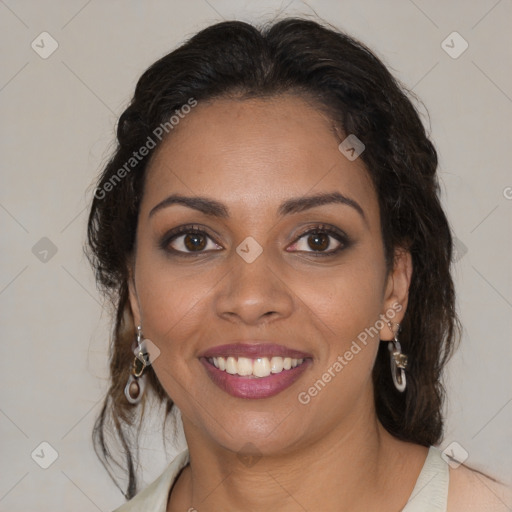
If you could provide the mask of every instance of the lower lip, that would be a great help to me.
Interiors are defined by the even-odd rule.
[[[311,362],[311,359],[305,359],[303,363],[294,368],[264,377],[253,377],[234,375],[218,369],[205,358],[200,358],[201,363],[204,365],[210,378],[217,386],[230,395],[238,398],[255,399],[269,398],[278,394],[292,385],[304,372]]]

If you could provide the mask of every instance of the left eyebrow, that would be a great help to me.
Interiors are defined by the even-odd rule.
[[[196,196],[194,197],[188,197],[175,194],[168,197],[154,207],[152,209],[149,213],[149,217],[153,216],[158,211],[175,204],[183,205],[189,208],[197,210],[206,215],[223,218],[224,217],[228,217],[228,209],[221,203],[209,198]]]
[[[343,204],[351,207],[359,213],[367,226],[369,224],[364,211],[360,205],[354,200],[338,192],[333,192],[300,197],[287,200],[279,207],[279,214],[282,215],[297,213],[319,206],[330,204]]]

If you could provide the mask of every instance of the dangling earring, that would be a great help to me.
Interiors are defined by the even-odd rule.
[[[396,324],[396,330],[394,330],[391,322],[387,322],[394,337],[394,340],[388,343],[388,348],[390,352],[390,357],[392,378],[396,389],[400,392],[404,392],[406,387],[406,380],[405,369],[409,358],[401,352],[401,345],[398,339],[398,333],[400,328],[400,324]]]
[[[149,356],[146,349],[145,342],[142,332],[142,328],[139,324],[137,328],[137,344],[134,350],[135,356],[134,360],[132,364],[131,372],[124,390],[125,395],[128,402],[135,405],[140,402],[144,393],[146,375],[144,375],[144,370],[150,364],[149,360]]]

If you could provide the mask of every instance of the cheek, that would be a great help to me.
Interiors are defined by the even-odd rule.
[[[310,323],[315,325],[316,342],[320,356],[317,367],[301,389],[298,398],[300,403],[311,405],[310,412],[314,411],[314,415],[323,417],[327,424],[334,425],[339,421],[339,417],[356,409],[361,402],[367,400],[371,403],[372,371],[380,342],[378,324],[382,308],[382,299],[383,275],[377,271],[378,264],[361,261],[332,272],[327,276],[303,283],[299,294],[303,297]]]
[[[193,376],[195,372],[202,371],[194,354],[202,334],[207,327],[204,310],[209,292],[215,284],[216,280],[205,273],[200,274],[177,270],[174,265],[171,273],[169,264],[159,265],[154,259],[146,265],[141,257],[138,278],[138,291],[144,326],[144,335],[154,343],[160,351],[159,357],[154,361],[153,366],[158,379],[173,401],[184,411],[193,416],[195,411],[189,410],[190,392],[195,398],[191,401],[197,403],[201,396]]]
[[[322,330],[331,341],[332,349],[341,349],[348,344],[367,328],[374,326],[382,310],[384,270],[378,262],[370,258],[366,258],[359,256],[343,263],[345,264],[316,273],[314,278],[306,279],[297,273],[293,279],[294,283],[292,287],[305,306],[312,321],[316,318],[318,325],[323,326]]]
[[[315,344],[318,348],[319,364],[307,383],[308,387],[301,390],[312,400],[316,400],[314,407],[318,407],[326,418],[339,413],[329,409],[333,403],[337,404],[337,411],[352,410],[361,395],[362,389],[369,389],[372,371],[380,341],[379,330],[376,326],[382,311],[384,272],[384,267],[370,257],[366,258],[360,254],[356,257],[323,275],[317,274],[313,280],[297,280],[295,286],[298,295],[303,299],[309,324],[314,326]],[[316,393],[323,395],[316,399]],[[306,324],[304,331],[309,331]]]
[[[173,264],[165,257],[149,250],[138,253],[136,272],[136,284],[144,326],[144,335],[153,341],[163,353],[169,355],[167,361],[176,360],[173,355],[180,351],[180,358],[191,356],[198,335],[206,325],[205,309],[209,307],[209,298],[222,279],[222,270],[203,267]],[[159,366],[155,362],[155,369]]]

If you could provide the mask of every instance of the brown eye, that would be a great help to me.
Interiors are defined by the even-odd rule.
[[[223,249],[222,247],[213,241],[211,237],[206,232],[193,228],[181,227],[169,234],[161,241],[161,246],[164,250],[176,253],[188,254],[193,253],[204,253]]]
[[[347,235],[335,228],[322,226],[318,226],[302,234],[292,245],[287,248],[287,251],[294,252],[308,253],[312,255],[323,256],[335,255],[337,253],[350,246],[351,242]]]
[[[183,241],[186,248],[190,251],[201,251],[206,247],[207,243],[207,239],[204,235],[196,233],[190,233],[185,236]]]
[[[307,241],[308,245],[312,250],[317,251],[325,251],[329,246],[330,242],[330,238],[327,234],[323,233],[315,233],[309,235]]]

